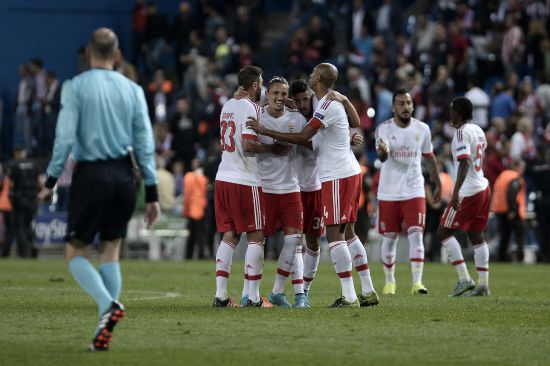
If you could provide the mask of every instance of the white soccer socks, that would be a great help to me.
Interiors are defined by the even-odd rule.
[[[385,275],[385,283],[395,283],[395,268],[396,252],[397,234],[393,233],[384,234],[382,241],[381,250],[382,261]]]
[[[476,268],[478,275],[478,286],[488,288],[489,282],[489,251],[487,243],[483,242],[483,243],[474,246],[474,259]]]
[[[263,268],[264,246],[262,242],[249,242],[247,248],[245,256],[245,263],[248,276],[248,284],[249,290],[248,292],[249,298],[252,302],[256,303],[260,301],[260,291],[259,293],[260,284],[263,272]]]
[[[279,256],[277,268],[277,272],[274,286],[272,292],[274,294],[279,294],[283,292],[288,278],[295,261],[296,249],[299,244],[301,244],[301,234],[293,234],[291,235],[284,235],[284,244]]]
[[[459,280],[463,282],[471,280],[470,276],[463,257],[460,245],[454,236],[450,236],[450,237],[442,241],[442,245],[447,249],[448,256],[450,261],[455,268],[459,277]]]
[[[410,227],[407,232],[408,233],[409,249],[409,259],[411,264],[412,280],[413,285],[422,282],[423,269],[425,253],[423,241],[423,230],[419,227]]]
[[[303,258],[302,253],[303,248],[301,242],[297,245],[296,249],[294,263],[291,273],[292,279],[292,283],[294,294],[300,294],[304,293],[304,262]]]
[[[357,298],[354,287],[352,275],[352,260],[346,241],[329,242],[329,249],[332,262],[341,282],[342,290],[342,294],[347,301],[354,302]]]
[[[315,277],[316,272],[319,264],[320,254],[320,249],[313,251],[306,247],[306,252],[303,257],[304,267],[304,272],[303,276],[304,284],[304,290],[309,291],[312,282]]]
[[[352,261],[353,266],[356,270],[360,277],[361,282],[362,286],[362,294],[365,295],[373,291],[373,286],[368,263],[368,259],[366,251],[363,245],[357,236],[355,236],[347,241],[348,248]]]
[[[227,299],[228,295],[227,292],[227,288],[228,278],[230,273],[233,255],[236,246],[229,242],[222,240],[217,251],[216,256],[216,297],[223,300]]]

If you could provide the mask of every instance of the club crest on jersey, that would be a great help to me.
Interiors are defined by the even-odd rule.
[[[415,141],[418,141],[420,137],[420,135],[421,134],[417,133],[415,135]]]
[[[288,131],[292,133],[294,131],[295,127],[295,126],[294,122],[290,121],[288,123]]]
[[[314,117],[319,118],[317,119],[322,120],[324,119],[324,115],[323,115],[320,113],[316,112],[314,115]]]

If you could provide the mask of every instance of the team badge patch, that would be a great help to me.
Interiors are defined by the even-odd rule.
[[[314,117],[319,118],[317,119],[322,120],[324,119],[324,115],[323,115],[320,113],[316,112],[314,115]]]

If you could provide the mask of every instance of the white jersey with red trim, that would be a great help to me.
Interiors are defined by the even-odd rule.
[[[459,192],[459,196],[464,197],[468,197],[476,194],[486,189],[488,185],[488,181],[484,176],[482,165],[485,154],[487,143],[485,134],[479,126],[471,123],[466,123],[457,129],[453,137],[451,146],[453,158],[455,166],[455,178],[458,172],[459,161],[463,159],[467,159],[468,167],[467,175]]]
[[[220,117],[220,140],[222,151],[222,159],[216,176],[216,180],[251,186],[260,186],[260,181],[257,174],[257,163],[254,154],[245,153],[242,146],[242,139],[246,138],[257,140],[258,136],[254,131],[246,127],[246,122],[249,116],[256,117],[259,121],[260,107],[250,100],[246,99],[231,99],[223,105]]]
[[[258,174],[260,178],[263,192],[277,194],[283,194],[295,192],[300,192],[298,168],[297,162],[298,152],[298,146],[291,144],[292,148],[289,154],[284,156],[272,154],[256,154],[258,170]],[[268,111],[266,107],[262,107],[260,114],[260,123],[267,128],[275,131],[289,133],[294,133],[302,130],[307,123],[306,119],[302,116],[299,112],[285,108],[281,117],[273,117]],[[259,135],[259,141],[264,144],[272,144],[276,141],[272,138],[264,135]]]
[[[360,166],[351,149],[349,131],[350,129],[346,112],[343,104],[338,101],[327,99],[326,95],[320,99],[309,123],[317,132],[312,141],[314,150],[316,155],[320,181],[323,182],[350,177],[361,172]]]
[[[422,173],[421,160],[422,156],[431,156],[433,153],[433,148],[431,140],[431,133],[428,125],[423,122],[416,119],[412,118],[410,124],[405,128],[399,127],[392,118],[380,124],[375,131],[376,145],[378,145],[382,139],[389,148],[389,154],[387,159],[382,165],[381,169],[379,186],[377,196],[379,200],[390,201],[398,201],[411,199],[417,197],[425,197],[424,180]]]

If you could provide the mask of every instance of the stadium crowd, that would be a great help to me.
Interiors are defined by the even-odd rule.
[[[485,131],[488,143],[483,169],[493,189],[493,209],[496,218],[489,227],[489,237],[500,238],[497,259],[523,261],[523,245],[538,243],[540,261],[550,261],[550,178],[550,21],[550,2],[533,0],[502,0],[489,2],[472,0],[418,1],[414,2],[386,0],[370,1],[295,1],[284,14],[285,21],[274,30],[264,27],[278,13],[267,11],[263,1],[183,1],[173,14],[162,14],[153,2],[137,0],[132,12],[132,52],[119,61],[118,70],[144,87],[155,134],[160,204],[165,213],[176,213],[189,219],[193,237],[200,241],[199,257],[213,257],[214,219],[212,186],[220,160],[219,135],[219,116],[222,107],[236,89],[236,72],[246,65],[259,65],[265,70],[266,76],[281,75],[291,81],[306,77],[317,63],[329,61],[337,66],[341,74],[336,89],[348,96],[359,113],[365,144],[355,152],[365,171],[365,198],[360,216],[374,218],[379,164],[376,160],[374,129],[392,115],[392,93],[399,88],[409,89],[414,101],[416,118],[426,122],[431,127],[434,149],[442,170],[443,200],[437,204],[430,201],[430,180],[426,178],[428,210],[426,233],[427,259],[439,259],[439,245],[435,231],[452,189],[452,159],[450,143],[454,130],[449,123],[449,105],[455,96],[464,95],[474,104],[474,122]],[[61,80],[38,57],[19,67],[20,79],[12,129],[3,128],[2,132],[11,134],[12,147],[23,148],[40,163],[50,156],[60,101]],[[0,209],[6,217],[12,209],[4,201],[9,197],[0,194]],[[511,228],[516,232],[515,249],[507,251]],[[80,72],[87,69],[86,55],[81,51],[78,62]],[[357,231],[366,240],[369,220]],[[8,156],[3,156],[2,165],[10,167]],[[192,245],[186,257],[193,258]],[[7,188],[4,174],[2,192]]]

